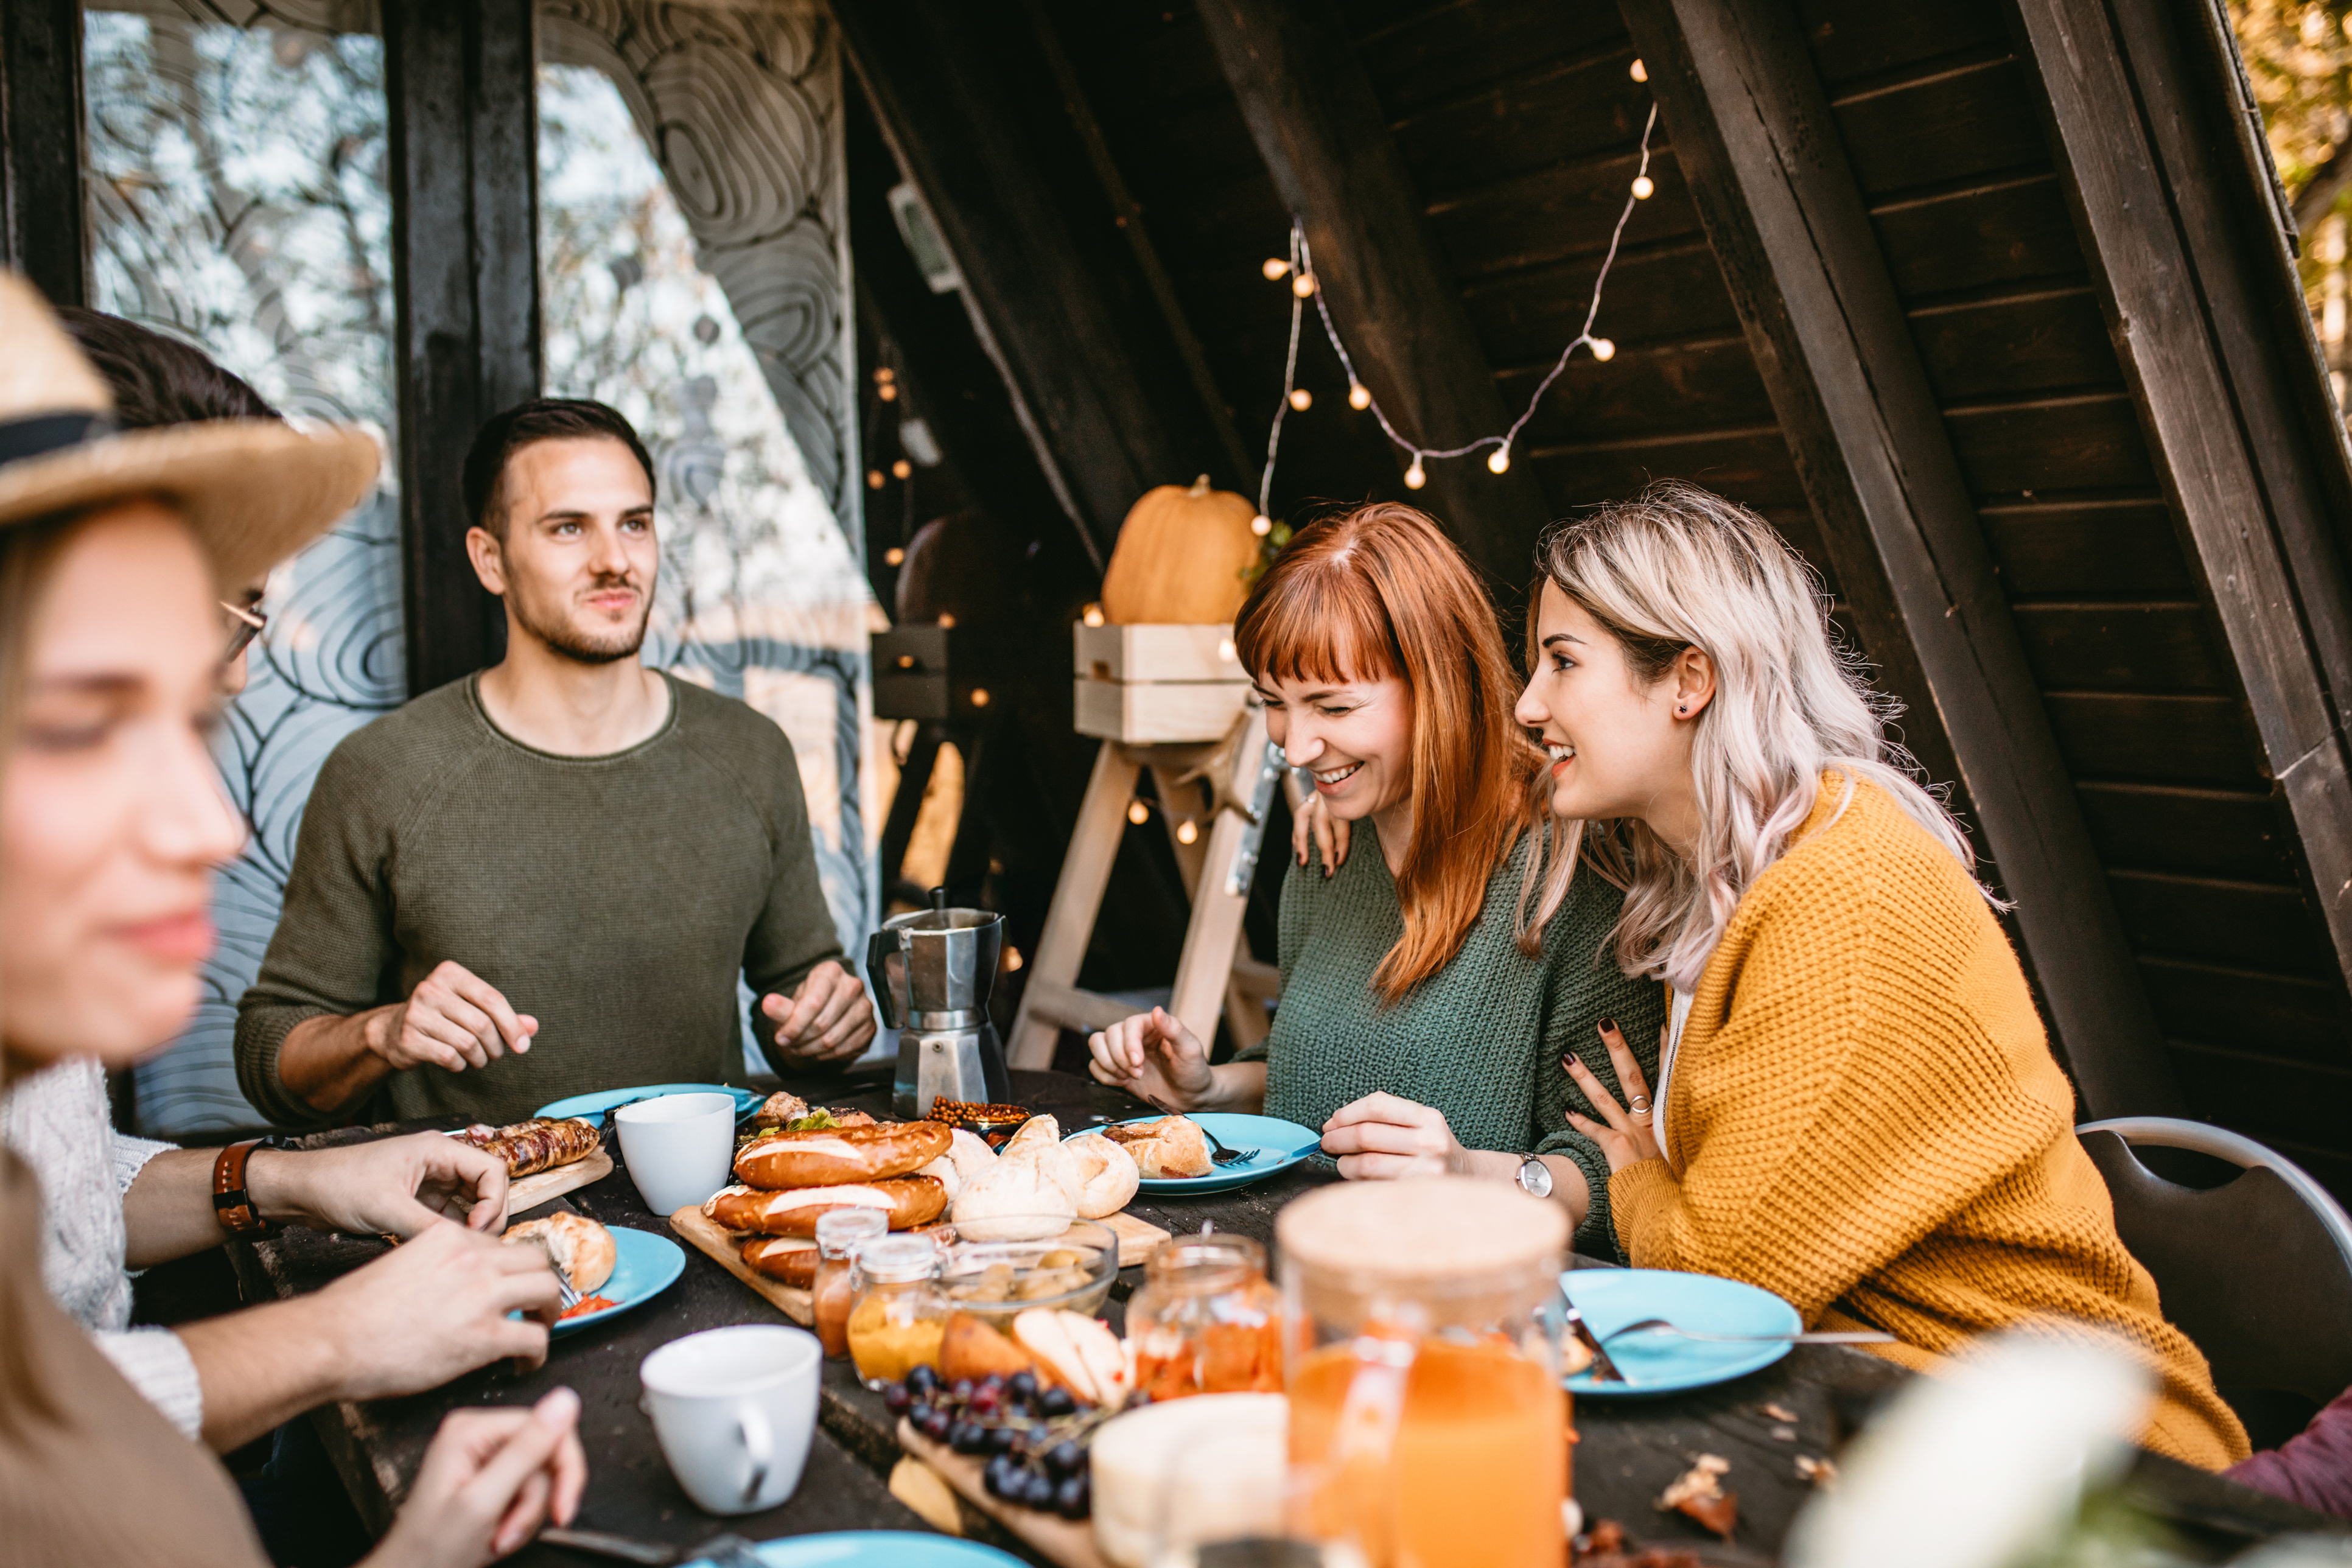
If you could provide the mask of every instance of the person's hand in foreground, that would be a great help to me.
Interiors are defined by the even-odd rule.
[[[586,1464],[576,1431],[581,1400],[570,1387],[558,1387],[529,1409],[466,1409],[447,1415],[427,1450],[415,1483],[384,1540],[364,1562],[365,1568],[479,1568],[520,1548],[546,1523],[568,1524],[576,1517],[586,1478]]]
[[[496,1234],[506,1216],[509,1176],[505,1161],[455,1138],[425,1132],[327,1150],[299,1152],[257,1151],[248,1165],[248,1184],[263,1214],[322,1231],[358,1235],[387,1234],[405,1238],[418,1236],[444,1219],[457,1219],[474,1229]]]
[[[536,1018],[518,1014],[498,989],[453,961],[443,961],[420,982],[406,1002],[387,1009],[366,1033],[366,1046],[395,1070],[427,1064],[453,1072],[482,1068],[509,1051],[527,1053],[539,1026]]]
[[[1336,1157],[1339,1174],[1350,1180],[1381,1180],[1466,1173],[1463,1150],[1444,1114],[1436,1110],[1385,1092],[1373,1092],[1339,1109],[1323,1126],[1323,1152]]]
[[[1215,1069],[1209,1064],[1207,1048],[1181,1022],[1159,1006],[1150,1013],[1132,1016],[1088,1037],[1089,1069],[1097,1081],[1124,1089],[1161,1110],[1179,1113],[1205,1106],[1216,1089]]]
[[[876,1036],[877,1025],[872,1007],[862,984],[837,962],[826,961],[814,968],[789,999],[773,993],[761,998],[761,1013],[776,1026],[774,1040],[781,1054],[813,1065],[847,1061],[860,1055]]]
[[[388,1397],[432,1389],[478,1367],[509,1356],[533,1368],[546,1360],[550,1326],[561,1310],[559,1288],[541,1247],[507,1245],[450,1222],[438,1222],[383,1257],[341,1278],[314,1294],[324,1321],[336,1330],[343,1370],[335,1396],[350,1400]]]
[[[1630,1104],[1623,1108],[1573,1052],[1563,1052],[1561,1064],[1601,1116],[1599,1121],[1568,1110],[1565,1117],[1571,1126],[1593,1140],[1606,1160],[1612,1173],[1643,1160],[1662,1157],[1654,1133],[1654,1113],[1647,1083],[1632,1052],[1613,1022],[1604,1020],[1599,1030]]]

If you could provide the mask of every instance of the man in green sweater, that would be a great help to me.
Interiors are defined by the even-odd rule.
[[[570,1094],[667,1080],[725,1081],[740,1074],[738,973],[760,994],[754,1032],[779,1072],[850,1060],[874,1037],[875,1023],[862,986],[845,969],[814,864],[793,749],[778,726],[743,704],[644,667],[639,658],[658,568],[651,460],[625,419],[599,403],[536,399],[492,418],[465,462],[468,554],[484,586],[505,600],[509,650],[500,664],[426,694],[343,740],[320,769],[302,821],[280,921],[258,977],[240,1003],[236,1064],[246,1097],[280,1126],[455,1113],[500,1123]]]

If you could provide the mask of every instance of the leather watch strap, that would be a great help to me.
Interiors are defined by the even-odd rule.
[[[222,1149],[215,1161],[212,1184],[213,1202],[218,1222],[233,1235],[258,1236],[271,1234],[277,1227],[261,1216],[247,1190],[247,1170],[251,1153],[260,1148],[276,1148],[278,1141],[272,1136],[236,1142]]]

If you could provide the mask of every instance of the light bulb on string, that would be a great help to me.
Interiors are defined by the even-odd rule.
[[[1149,820],[1150,809],[1146,802],[1139,798],[1131,800],[1126,813],[1128,820],[1134,825],[1140,826]]]
[[[893,462],[890,471],[893,477],[902,480],[911,477],[912,466],[908,460],[903,458]]]
[[[1638,200],[1646,200],[1654,193],[1654,182],[1645,174],[1637,176],[1633,182],[1630,188],[1633,195]]]
[[[1427,476],[1422,462],[1420,454],[1416,452],[1403,476],[1403,481],[1408,489],[1417,490],[1425,486]]]
[[[1302,300],[1311,297],[1317,290],[1317,280],[1312,273],[1301,271],[1293,279],[1291,288],[1295,296]]]
[[[1637,83],[1648,81],[1648,75],[1644,63],[1641,58],[1635,58],[1631,65],[1629,74],[1632,79]]]
[[[1311,406],[1313,400],[1311,391],[1303,387],[1295,387],[1288,395],[1289,405],[1294,410],[1303,412]]]
[[[1286,260],[1279,258],[1270,258],[1262,264],[1262,274],[1267,280],[1278,280],[1289,273],[1292,265]]]
[[[870,489],[877,490],[883,488],[887,481],[886,476],[882,470],[877,468],[867,471],[866,481]]]
[[[1273,525],[1270,518],[1263,512],[1253,517],[1250,526],[1253,534],[1262,538],[1270,533]]]
[[[1492,473],[1500,475],[1507,471],[1510,465],[1509,447],[1506,445],[1497,447],[1488,458],[1487,466]]]
[[[1605,363],[1612,359],[1617,351],[1613,341],[1606,338],[1594,338],[1589,341],[1589,346],[1595,361]]]
[[[895,382],[884,382],[877,386],[877,397],[884,402],[894,402],[898,395],[898,389]]]
[[[1180,844],[1189,846],[1198,839],[1198,829],[1194,821],[1187,819],[1179,824],[1175,831],[1175,837]]]
[[[1348,399],[1350,406],[1359,411],[1368,408],[1372,401],[1371,394],[1360,381],[1350,384]]]
[[[895,379],[895,370],[891,367],[886,365],[876,368],[871,375],[877,385],[891,384]]]
[[[905,557],[905,552],[903,548],[894,546],[885,552],[884,560],[887,566],[897,567],[903,563]]]
[[[1105,624],[1105,615],[1099,603],[1090,603],[1085,606],[1082,615],[1083,623],[1089,627],[1099,627]]]

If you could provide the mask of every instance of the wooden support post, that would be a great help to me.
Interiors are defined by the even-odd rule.
[[[1912,702],[1906,732],[1932,773],[1961,781],[2001,883],[2019,903],[2017,918],[2078,1089],[2093,1115],[2180,1110],[2180,1092],[1929,384],[1792,11],[1770,0],[1666,0],[1624,12],[1660,109],[1868,651],[1895,689]]]
[[[1199,11],[1280,196],[1304,225],[1336,323],[1364,381],[1402,434],[1429,448],[1449,448],[1507,428],[1518,411],[1507,408],[1479,348],[1462,295],[1430,231],[1423,206],[1383,112],[1331,0],[1202,0]],[[1489,472],[1484,453],[1429,464],[1424,502],[1491,583],[1515,595],[1528,578],[1532,543],[1551,513],[1529,465],[1522,461],[1500,477]]]
[[[1059,1024],[1040,1006],[1073,991],[1127,823],[1126,813],[1140,763],[1117,742],[1104,742],[1100,746],[1024,987],[1021,1009],[1008,1047],[1008,1063],[1018,1069],[1049,1068]]]
[[[2315,900],[2344,974],[2352,981],[2352,763],[2341,719],[2352,693],[2352,601],[2344,580],[2342,518],[2352,472],[2275,212],[2232,208],[2223,194],[2252,184],[2226,119],[2241,94],[2231,58],[2196,70],[2171,18],[2194,8],[2126,4],[2111,11],[2098,0],[2010,0],[2012,32],[2045,89],[2036,97],[2114,342],[2166,491],[2242,681],[2265,767],[2292,813]],[[2329,415],[2319,431],[2300,414],[2306,407]],[[2234,49],[2225,29],[2206,48]]]
[[[1174,982],[1170,1010],[1204,1042],[1213,1042],[1218,1017],[1223,1008],[1236,948],[1242,938],[1248,888],[1254,873],[1256,838],[1252,824],[1235,811],[1219,811],[1205,837],[1206,851],[1193,893],[1193,906]],[[1241,744],[1234,752],[1229,783],[1233,798],[1250,802],[1266,748],[1264,709],[1253,702]]]
[[[87,304],[86,216],[82,185],[82,5],[76,0],[10,0],[0,11],[0,192],[5,200],[5,222],[0,228],[4,264],[26,276],[56,306]]]
[[[464,456],[483,420],[540,391],[541,339],[536,239],[536,55],[533,0],[410,0],[383,9],[395,290],[405,637],[410,694],[421,694],[502,658],[505,623],[500,603],[481,588],[467,557],[460,475]]]

